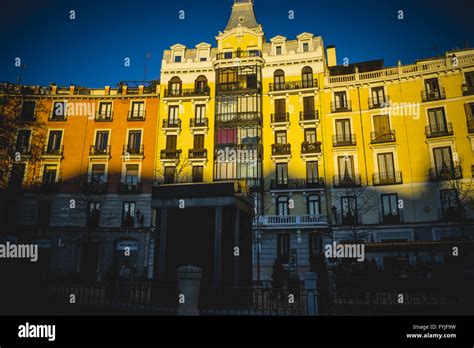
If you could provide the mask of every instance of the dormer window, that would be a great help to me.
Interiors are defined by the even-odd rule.
[[[309,52],[309,44],[310,43],[307,42],[303,43],[302,48],[303,48],[303,52]]]
[[[175,57],[174,62],[177,63],[183,62],[182,61],[182,56],[178,55],[176,56]]]
[[[200,60],[200,62],[206,62],[207,60],[207,58],[205,57],[201,57]]]
[[[276,55],[282,55],[282,46],[276,46]]]

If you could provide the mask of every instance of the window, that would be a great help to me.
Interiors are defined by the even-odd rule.
[[[203,182],[203,166],[193,166],[192,171],[192,179],[194,183]]]
[[[314,98],[313,96],[303,97],[303,106],[304,114],[307,115],[314,115],[315,111]]]
[[[100,102],[99,107],[99,118],[104,119],[110,119],[112,116],[112,103],[110,102]]]
[[[100,206],[101,206],[100,202],[89,202],[89,209],[88,224],[87,222],[88,227],[99,227],[100,219]]]
[[[307,199],[307,210],[309,215],[316,216],[321,214],[320,200],[320,196],[318,195],[309,195]]]
[[[175,76],[170,80],[168,88],[169,88],[168,94],[170,95],[168,96],[177,96],[181,95],[182,85],[181,79],[180,78]]]
[[[460,210],[460,206],[458,194],[456,189],[448,189],[444,190],[440,190],[441,205],[444,219],[450,221],[455,221],[459,219],[461,211]]]
[[[49,154],[53,154],[58,153],[61,151],[62,139],[62,131],[50,131],[48,140],[47,149],[47,153]]]
[[[346,92],[342,91],[343,92],[335,92],[334,94],[334,98],[336,109],[346,109],[347,107],[347,96]]]
[[[287,132],[285,131],[278,131],[276,132],[275,133],[275,143],[278,144],[287,144]]]
[[[235,129],[218,129],[218,144],[236,144],[237,140],[237,130]]]
[[[276,176],[277,186],[284,186],[288,185],[288,167],[287,163],[280,163],[276,164]]]
[[[465,74],[465,78],[467,86],[472,87],[474,87],[474,71],[470,72],[466,72]]]
[[[306,42],[302,44],[303,52],[309,52],[309,43]]]
[[[311,162],[306,162],[306,172],[307,182],[309,185],[313,184],[317,184],[319,183],[318,170],[318,163],[317,161],[313,161]]]
[[[57,179],[57,171],[58,169],[56,165],[44,165],[43,171],[42,184],[44,186],[52,185],[52,184],[56,183]]]
[[[276,53],[276,55],[282,55],[282,46],[280,45],[275,47]]]
[[[109,140],[109,131],[97,131],[96,133],[95,146],[96,151],[100,153],[107,153],[108,146]]]
[[[195,119],[197,124],[201,124],[204,123],[206,115],[206,107],[205,105],[201,105],[197,104],[195,108]]]
[[[438,148],[433,149],[435,165],[436,177],[450,177],[454,175],[454,168],[452,156],[452,152],[451,147],[442,147]]]
[[[174,62],[177,63],[183,62],[182,61],[182,56],[178,55],[176,56],[175,57]]]
[[[125,179],[124,183],[130,185],[137,185],[139,182],[139,165],[137,164],[127,164],[126,167],[125,175]]]
[[[166,150],[173,151],[175,151],[177,147],[177,136],[175,135],[168,135],[166,138]]]
[[[382,87],[375,87],[371,89],[372,101],[372,105],[375,106],[383,106],[381,105],[385,103],[385,97],[384,88]]]
[[[10,175],[9,183],[9,187],[15,189],[20,189],[22,186],[24,180],[26,163],[13,163]]]
[[[373,117],[374,127],[374,140],[379,141],[390,141],[391,139],[390,124],[389,115],[377,115]]]
[[[31,130],[19,130],[18,132],[16,144],[15,151],[20,153],[21,154],[26,154],[29,152],[31,135]]]
[[[193,146],[194,150],[201,150],[205,148],[204,145],[204,135],[194,135],[194,142]]]
[[[276,90],[280,90],[284,89],[285,83],[285,75],[283,70],[279,69],[274,72],[274,89]]]
[[[288,259],[290,250],[290,234],[286,233],[279,233],[277,236],[277,257],[279,258]]]
[[[310,233],[309,236],[309,253],[310,259],[316,257],[317,257],[323,252],[322,235],[319,233]]]
[[[91,183],[100,184],[106,182],[105,168],[105,164],[93,164],[91,170],[91,178],[90,176]]]
[[[316,129],[312,128],[314,129],[305,129],[304,133],[305,135],[305,141],[312,144],[316,143],[317,140],[316,135]]]
[[[379,178],[382,184],[384,181],[389,182],[393,182],[395,179],[395,171],[394,164],[393,153],[382,153],[377,155],[379,175]]]
[[[37,219],[37,227],[48,227],[50,223],[51,207],[51,201],[47,200],[42,200],[38,202]]]
[[[283,122],[287,121],[286,118],[286,100],[284,99],[275,99],[274,104],[275,102],[275,121],[283,121]]]
[[[205,76],[201,75],[196,79],[195,86],[195,91],[198,93],[203,93],[207,91],[207,79]]]
[[[345,225],[355,225],[358,223],[357,212],[357,198],[354,196],[350,196],[348,197],[341,197],[342,224]]]
[[[277,196],[277,215],[281,216],[285,216],[289,215],[289,200],[287,196]]]
[[[200,62],[206,62],[207,60],[207,58],[205,57],[200,57]]]
[[[67,112],[67,103],[64,101],[58,101],[53,103],[53,108],[51,118],[53,120],[62,120],[66,118]]]
[[[426,79],[425,82],[425,87],[427,92],[430,93],[430,92],[433,93],[439,92],[439,83],[437,78],[433,78],[431,79]]]
[[[350,119],[339,119],[335,121],[336,129],[336,144],[347,145],[345,144],[349,145],[353,144],[353,141],[351,132],[351,128]]]
[[[444,108],[440,107],[442,108],[429,109],[428,111],[429,127],[429,134],[436,136],[437,135],[444,135],[448,133],[447,125],[445,115]]]
[[[394,194],[382,194],[381,197],[382,204],[383,224],[391,224],[400,223],[400,213],[398,207],[398,196],[395,192]]]
[[[35,112],[36,102],[32,101],[24,101],[22,105],[22,109],[20,115],[20,119],[26,121],[31,121],[35,120]]]
[[[174,183],[175,179],[176,168],[174,167],[165,167],[164,176],[164,183],[166,184],[170,184]]]
[[[354,157],[352,156],[338,156],[338,170],[340,183],[354,183],[355,178],[354,163]]]
[[[141,153],[141,143],[142,131],[140,130],[130,130],[128,136],[128,152],[131,154],[137,154]]]
[[[140,119],[145,117],[145,106],[144,102],[132,102],[132,109],[131,116],[132,120],[134,118]]]
[[[312,68],[308,67],[306,67],[302,69],[302,82],[303,88],[309,88],[313,87],[313,72]]]
[[[168,124],[170,125],[174,125],[178,124],[179,114],[179,106],[170,106],[168,110]]]
[[[136,206],[135,202],[125,202],[123,203],[122,216],[122,227],[133,227],[134,225],[135,214],[136,210]]]
[[[233,52],[231,51],[227,51],[229,52],[224,52],[224,59],[232,59],[233,55]]]

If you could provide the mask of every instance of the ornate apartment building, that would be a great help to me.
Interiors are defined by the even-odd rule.
[[[454,245],[461,250],[463,264],[473,266],[472,190],[474,137],[474,50],[458,50],[410,64],[385,67],[382,60],[338,65],[335,46],[324,46],[323,38],[306,32],[293,39],[277,36],[268,40],[255,17],[252,0],[235,0],[227,27],[216,36],[216,46],[202,42],[191,48],[176,44],[164,52],[159,85],[154,88],[85,90],[72,87],[66,90],[37,88],[31,93],[20,93],[23,107],[20,116],[29,112],[35,102],[47,110],[43,113],[36,111],[37,119],[43,122],[47,136],[25,135],[31,122],[23,124],[16,137],[16,145],[27,146],[30,139],[44,140],[45,150],[33,166],[23,154],[17,162],[11,156],[5,180],[25,182],[30,177],[47,184],[67,183],[77,176],[86,176],[89,183],[100,177],[101,188],[106,183],[105,203],[100,203],[100,218],[104,232],[77,225],[78,213],[67,208],[71,195],[58,192],[44,200],[45,193],[24,193],[19,209],[3,199],[22,225],[38,226],[38,216],[49,216],[48,238],[57,258],[65,257],[70,261],[58,263],[58,268],[81,269],[80,254],[84,244],[77,242],[76,258],[60,244],[66,239],[78,240],[89,234],[92,240],[108,239],[95,251],[100,262],[86,267],[104,270],[110,268],[112,252],[132,243],[137,253],[135,264],[142,274],[150,271],[159,250],[154,244],[167,243],[161,234],[158,210],[167,208],[152,192],[151,187],[206,187],[200,183],[238,182],[252,198],[254,211],[252,253],[253,279],[270,279],[276,258],[288,265],[291,274],[298,276],[311,269],[315,260],[321,260],[325,245],[332,243],[364,243],[367,259],[375,260],[379,268],[414,264],[420,261],[431,263],[453,262],[449,255]],[[95,103],[97,110],[94,118],[51,119],[55,104],[78,100]],[[0,95],[5,101],[16,97],[4,90]],[[97,216],[92,202],[85,217]],[[45,238],[39,227],[37,238]],[[112,218],[108,227],[107,210]]]

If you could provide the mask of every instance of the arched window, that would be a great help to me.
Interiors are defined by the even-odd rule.
[[[277,199],[277,215],[281,216],[285,216],[289,215],[289,201],[288,196],[278,196]]]
[[[307,199],[307,204],[308,214],[311,215],[320,215],[321,211],[320,210],[320,196],[318,195],[309,195]]]
[[[285,85],[285,75],[283,70],[279,69],[274,72],[274,90],[283,90]]]
[[[200,75],[195,81],[195,92],[198,94],[203,94],[207,92],[208,86],[208,82],[206,77],[202,75]]]
[[[170,80],[169,85],[168,96],[177,96],[181,95],[182,85],[181,79],[179,77],[175,76]]]
[[[309,88],[313,87],[313,71],[311,67],[306,67],[302,69],[302,82],[303,88]]]

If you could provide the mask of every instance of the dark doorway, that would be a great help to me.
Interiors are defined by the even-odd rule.
[[[95,281],[96,279],[98,266],[99,246],[99,242],[84,242],[81,247],[81,260],[80,269],[81,277],[85,280]]]

